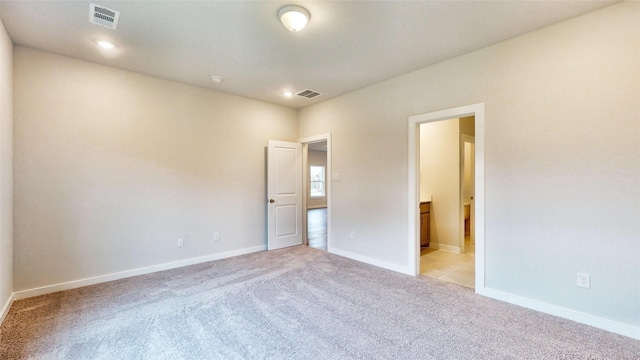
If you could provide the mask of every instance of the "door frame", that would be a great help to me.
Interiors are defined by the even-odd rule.
[[[332,179],[332,158],[331,154],[332,150],[331,133],[322,134],[298,139],[298,142],[302,144],[303,148],[303,191],[305,195],[303,198],[303,207],[304,213],[302,221],[302,229],[304,236],[304,243],[308,245],[307,212],[307,194],[309,190],[308,187],[308,146],[310,143],[314,143],[326,141],[327,145],[327,163],[325,177],[325,188],[327,204],[327,252],[332,253],[331,230],[331,221]]]
[[[485,219],[484,209],[485,205],[484,166],[485,114],[485,103],[478,103],[470,105],[415,115],[408,118],[408,243],[409,267],[413,275],[419,275],[420,270],[419,207],[419,164],[420,160],[419,145],[419,128],[421,124],[456,118],[475,116],[475,213],[476,217],[475,228],[475,291],[480,293],[485,287],[485,233],[484,229]]]

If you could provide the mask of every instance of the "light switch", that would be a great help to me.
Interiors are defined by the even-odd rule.
[[[340,180],[340,174],[338,173],[333,173],[332,176],[332,181],[337,182],[341,181]]]

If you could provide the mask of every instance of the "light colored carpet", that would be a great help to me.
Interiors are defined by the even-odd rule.
[[[424,277],[412,277],[381,269],[303,246],[253,254],[17,301],[13,305],[0,330],[0,359],[360,359],[639,359],[640,341],[476,295],[471,289]]]

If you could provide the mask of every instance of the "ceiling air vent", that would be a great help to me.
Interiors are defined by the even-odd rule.
[[[296,95],[311,99],[316,97],[322,95],[321,93],[307,89],[308,90],[304,90],[296,94]]]
[[[90,8],[89,21],[92,23],[109,28],[114,30],[116,29],[120,13],[121,12],[116,11],[91,3]]]

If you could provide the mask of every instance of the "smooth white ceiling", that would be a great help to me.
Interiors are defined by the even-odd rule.
[[[344,94],[553,24],[612,4],[618,1],[289,1],[92,1],[97,4],[121,12],[118,27],[115,31],[89,23],[89,1],[3,1],[1,5],[1,17],[13,43],[106,65],[295,108],[300,108]],[[311,20],[303,31],[295,33],[288,32],[277,19],[278,8],[291,4],[301,5],[311,12]],[[324,94],[314,99],[297,97],[285,98],[280,94],[285,90],[300,91],[308,88]],[[99,50],[93,41],[97,38],[110,39],[119,45],[114,52]],[[222,75],[225,81],[214,85],[210,75]]]

